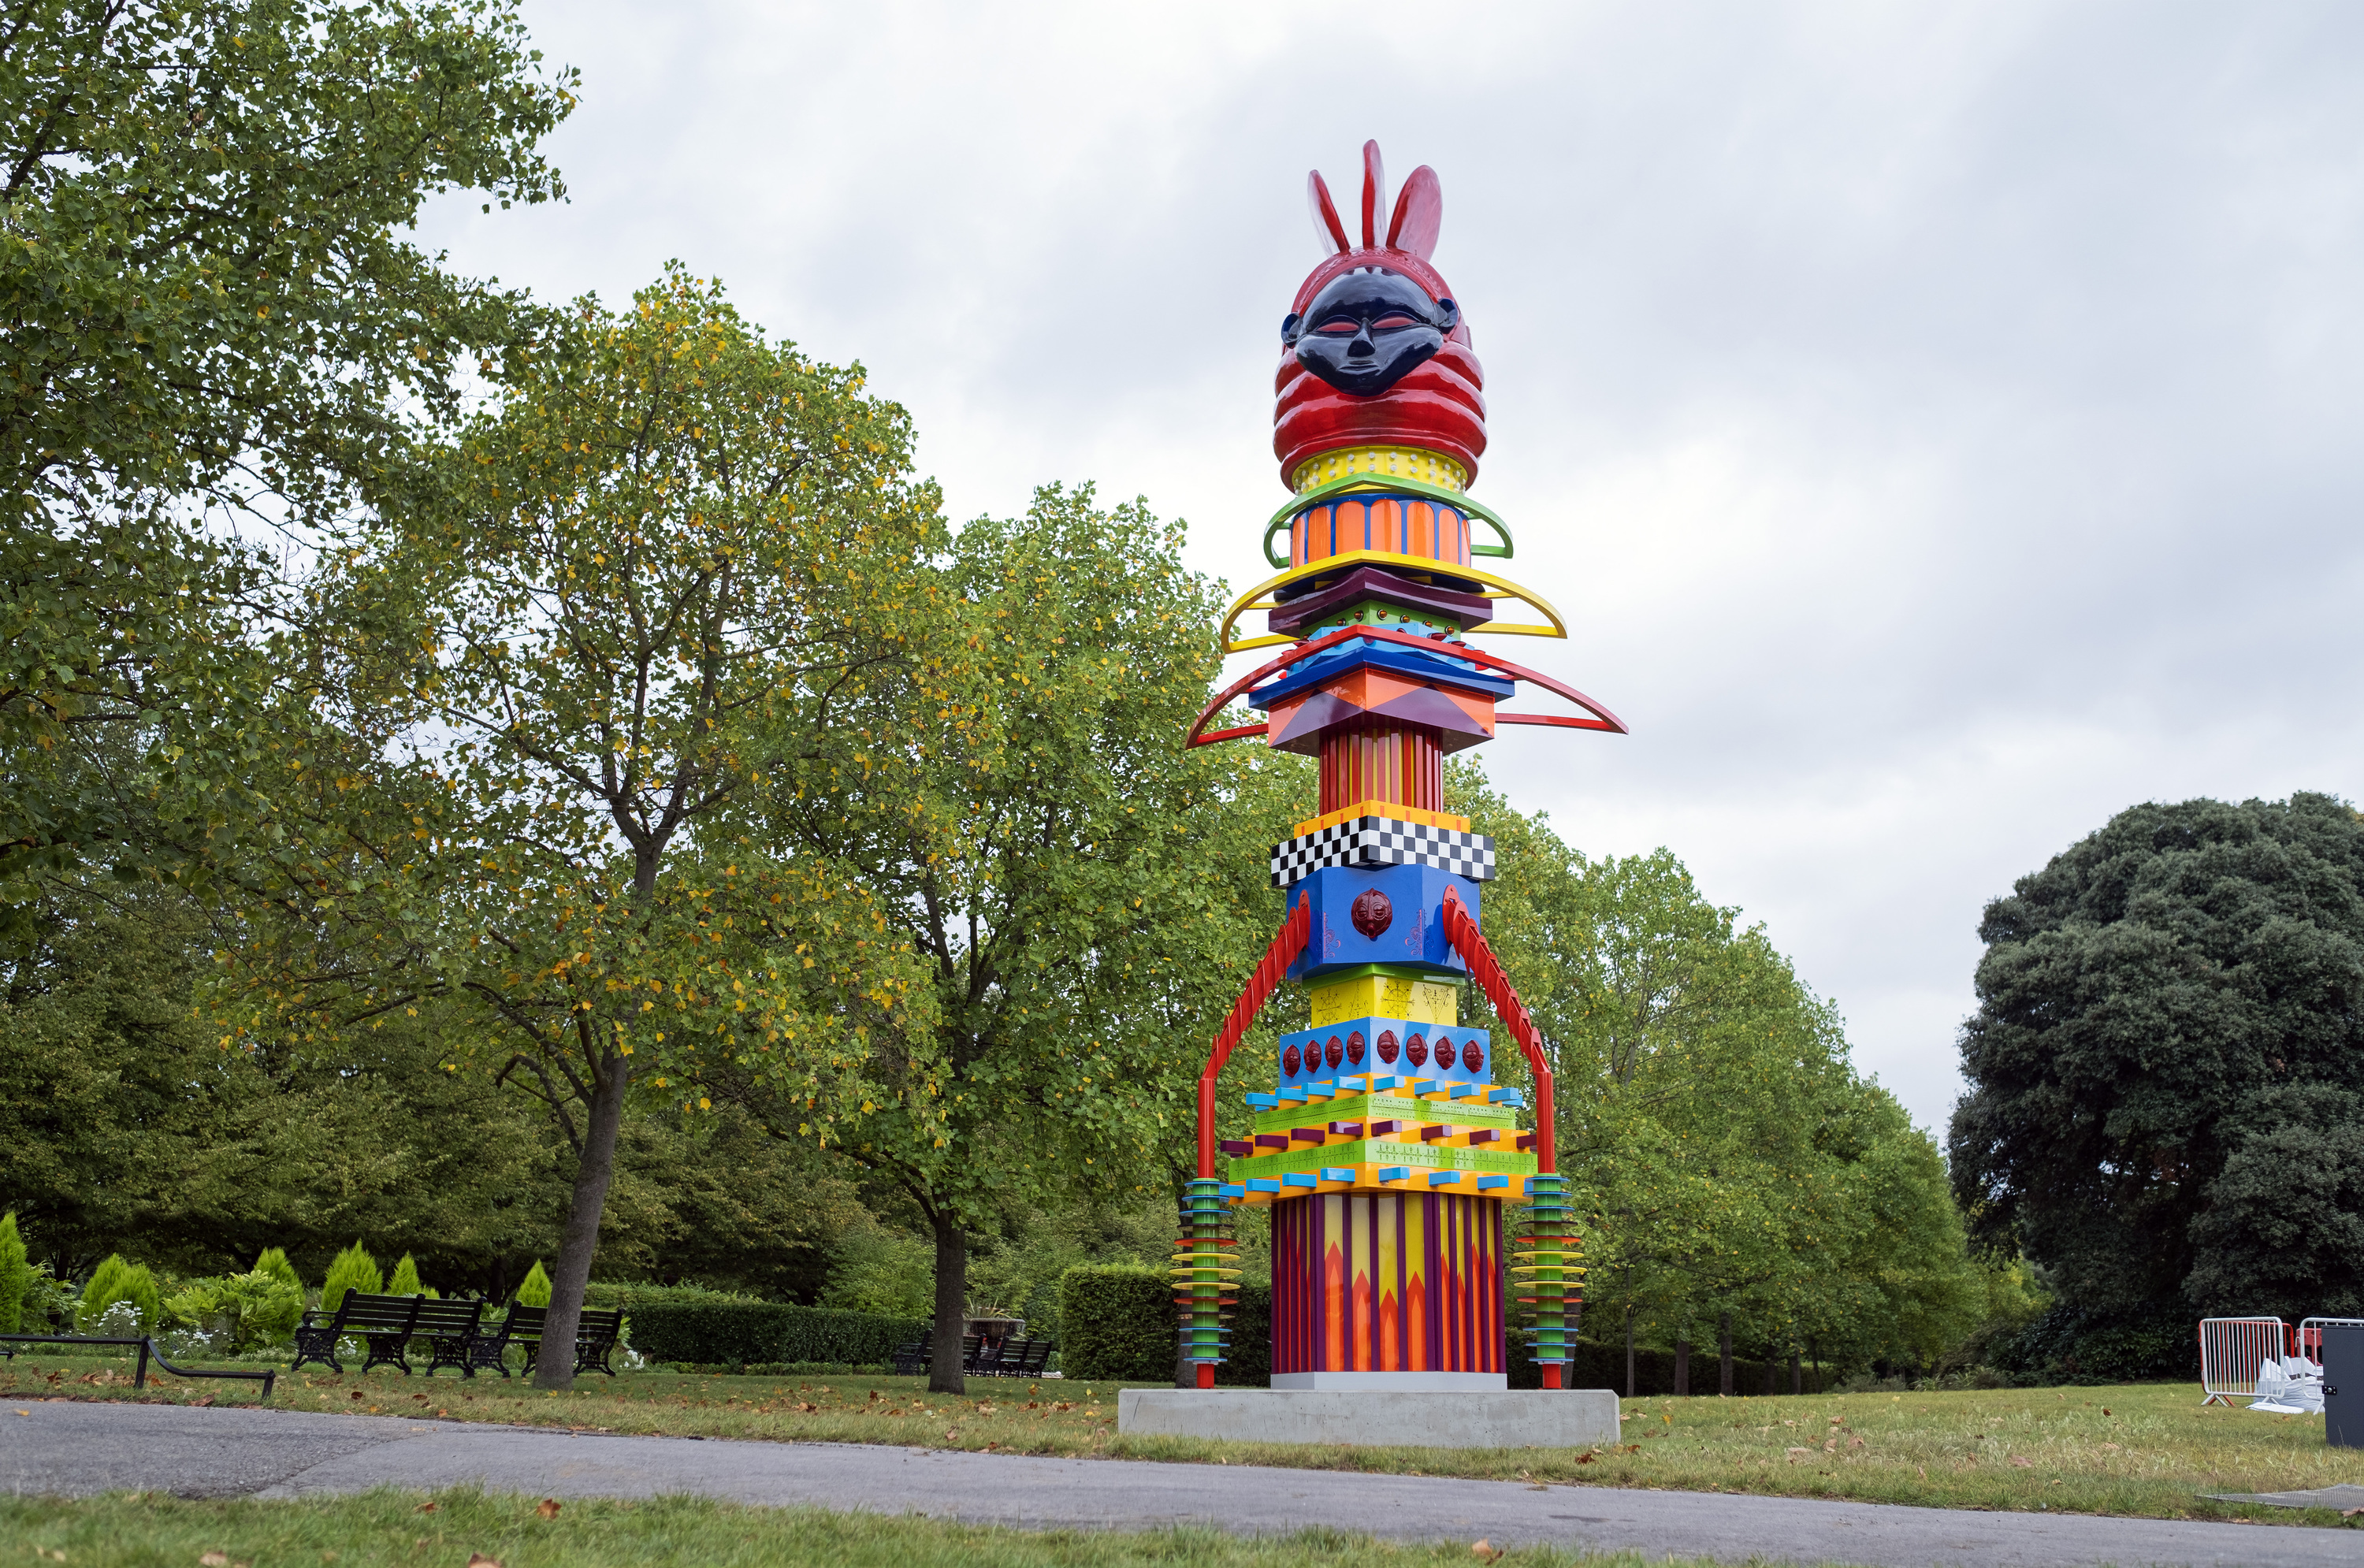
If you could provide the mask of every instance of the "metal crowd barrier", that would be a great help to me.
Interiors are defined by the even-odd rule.
[[[0,1335],[0,1358],[13,1362],[16,1344],[106,1345],[138,1347],[135,1389],[145,1389],[149,1364],[151,1360],[161,1370],[181,1378],[210,1378],[261,1381],[262,1399],[268,1400],[274,1386],[276,1368],[257,1371],[186,1369],[172,1364],[147,1337],[95,1337],[73,1335]]]
[[[2203,1318],[2198,1325],[2205,1405],[2221,1402],[2229,1406],[2235,1397],[2248,1398],[2257,1396],[2259,1368],[2269,1359],[2277,1361],[2285,1353],[2288,1329],[2280,1318]]]

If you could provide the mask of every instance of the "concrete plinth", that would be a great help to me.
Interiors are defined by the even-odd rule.
[[[1121,1433],[1307,1443],[1473,1448],[1561,1447],[1614,1443],[1620,1434],[1618,1397],[1609,1390],[1444,1392],[1247,1389],[1188,1390],[1129,1388],[1118,1392],[1118,1426]]]

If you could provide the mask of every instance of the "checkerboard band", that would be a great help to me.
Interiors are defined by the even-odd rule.
[[[1284,889],[1321,868],[1333,866],[1422,865],[1483,882],[1495,878],[1495,847],[1491,837],[1375,816],[1338,823],[1274,846],[1270,862],[1272,886]]]

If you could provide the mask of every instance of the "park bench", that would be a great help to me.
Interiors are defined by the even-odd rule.
[[[575,1373],[597,1369],[612,1377],[617,1374],[608,1360],[621,1336],[623,1309],[596,1310],[585,1308],[579,1313],[574,1367]],[[506,1342],[517,1344],[525,1350],[525,1371],[532,1373],[541,1350],[547,1308],[512,1302],[501,1329]]]
[[[297,1370],[307,1361],[319,1362],[340,1374],[345,1371],[337,1355],[339,1340],[350,1335],[361,1336],[367,1347],[362,1373],[382,1363],[398,1366],[407,1374],[411,1371],[404,1353],[407,1343],[417,1329],[421,1308],[429,1299],[422,1296],[367,1295],[349,1287],[333,1313],[323,1307],[306,1312],[296,1331],[296,1354],[288,1370]]]
[[[1005,1348],[997,1375],[1019,1378],[1039,1378],[1046,1367],[1049,1355],[1055,1347],[1052,1340],[1045,1339],[1031,1339],[1013,1342]]]
[[[414,1336],[428,1340],[430,1355],[426,1373],[431,1377],[440,1367],[451,1366],[461,1370],[464,1378],[474,1375],[468,1351],[478,1334],[479,1321],[485,1304],[482,1299],[440,1299],[423,1298],[414,1328]]]
[[[932,1338],[909,1342],[891,1352],[896,1373],[904,1375],[917,1375],[930,1371],[932,1364]],[[965,1373],[976,1371],[984,1341],[980,1336],[965,1336],[962,1341],[963,1369]]]

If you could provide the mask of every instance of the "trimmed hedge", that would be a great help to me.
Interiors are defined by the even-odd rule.
[[[652,1361],[706,1365],[733,1365],[813,1362],[869,1364],[889,1362],[896,1347],[927,1337],[931,1326],[924,1319],[771,1302],[649,1302],[630,1307],[628,1339],[632,1348]]]
[[[1170,1280],[1165,1273],[1141,1265],[1076,1265],[1065,1270],[1060,1280],[1062,1333],[1061,1366],[1065,1378],[1172,1384],[1178,1350],[1178,1328]]]
[[[1170,1385],[1176,1376],[1179,1322],[1168,1275],[1140,1265],[1078,1265],[1068,1269],[1060,1280],[1062,1326],[1061,1367],[1065,1378]],[[1217,1367],[1217,1382],[1221,1386],[1267,1386],[1270,1374],[1270,1288],[1263,1285],[1242,1285],[1231,1321],[1231,1339],[1225,1361]]]

